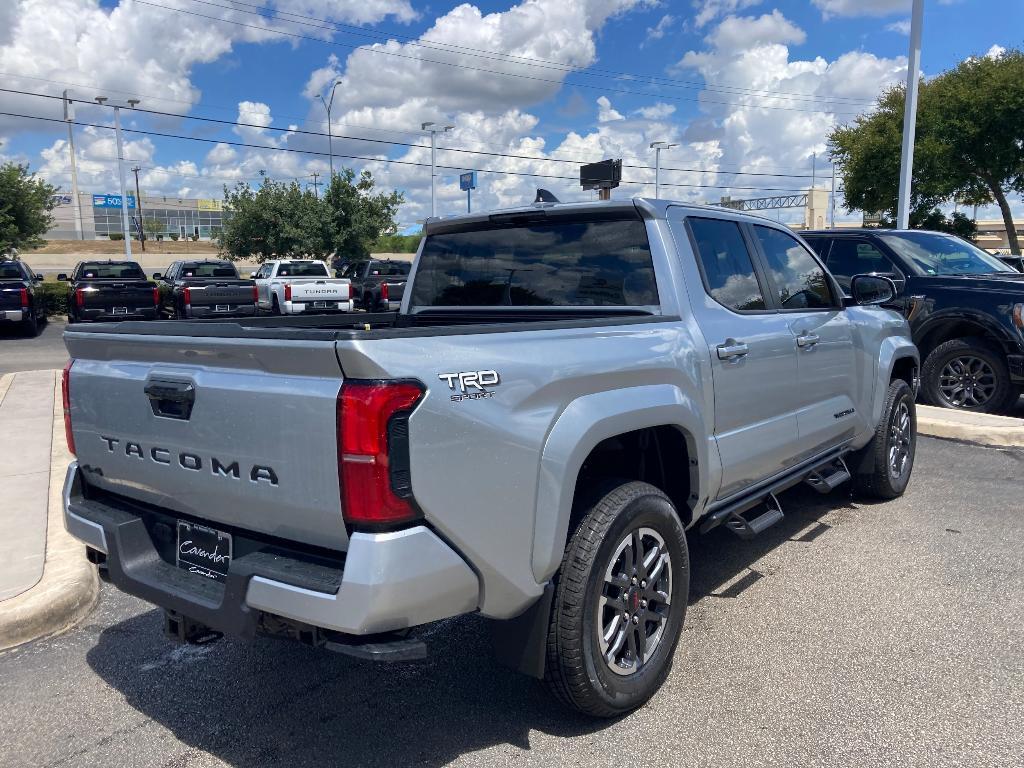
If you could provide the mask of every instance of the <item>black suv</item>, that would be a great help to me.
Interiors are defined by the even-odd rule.
[[[1024,275],[963,239],[943,233],[919,230],[855,230],[805,231],[799,234],[817,251],[847,293],[853,274],[877,274],[893,278],[899,292],[890,306],[906,315],[923,360],[921,394],[932,405],[982,412],[1006,411],[1017,401],[1024,386]]]

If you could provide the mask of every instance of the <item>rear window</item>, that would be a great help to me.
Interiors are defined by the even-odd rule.
[[[0,263],[0,279],[22,279],[24,276],[19,265],[12,263]]]
[[[202,278],[237,278],[237,271],[233,265],[220,263],[201,263],[199,264],[186,264],[182,266],[180,276],[187,278],[191,277]]]
[[[550,222],[476,228],[466,231],[430,235],[425,240],[412,290],[411,307],[468,306],[651,306],[659,304],[652,259],[645,227],[640,219],[604,220],[560,219]]]
[[[316,262],[294,262],[292,263],[279,265],[277,277],[328,277],[328,271],[324,264]]]
[[[407,276],[410,270],[411,264],[407,263],[399,263],[371,262],[369,269],[369,275],[392,276]]]
[[[118,264],[87,264],[82,266],[77,279],[134,279],[142,280],[146,279],[141,267],[137,264],[129,262]]]

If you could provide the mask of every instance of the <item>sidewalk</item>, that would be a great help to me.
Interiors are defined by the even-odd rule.
[[[66,449],[61,410],[59,372],[50,370],[10,374],[0,377],[0,651],[31,639],[60,632],[89,613],[99,593],[95,570],[86,561],[83,547],[65,532],[62,519],[61,493],[65,470],[72,457]]]

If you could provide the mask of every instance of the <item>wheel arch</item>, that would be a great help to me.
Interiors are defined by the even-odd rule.
[[[1006,352],[1006,343],[1011,340],[1009,333],[987,315],[975,313],[958,312],[932,317],[919,331],[917,344],[923,361],[937,346],[954,339],[976,337],[985,338],[998,344],[999,348]]]
[[[903,336],[890,336],[882,341],[879,351],[878,375],[874,390],[871,418],[872,431],[881,418],[889,385],[895,377],[906,380],[915,392],[915,381],[919,379],[919,375],[922,355],[910,339]]]
[[[673,430],[685,447],[689,472],[685,505],[679,509],[684,526],[692,522],[694,508],[709,484],[708,443],[701,437],[708,433],[697,402],[673,384],[662,384],[625,388],[583,396],[571,402],[560,415],[549,432],[542,449],[535,515],[532,564],[538,583],[546,582],[558,568],[567,542],[577,488],[584,465],[597,449],[610,441],[650,430],[649,434],[659,436],[671,434],[660,430]],[[627,471],[624,479],[639,479]]]

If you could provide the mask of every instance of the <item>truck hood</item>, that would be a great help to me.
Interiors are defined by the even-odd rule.
[[[930,276],[926,278],[929,290],[936,289],[975,290],[1010,294],[1024,298],[1024,273],[1011,273],[995,273],[979,275],[946,275]]]

